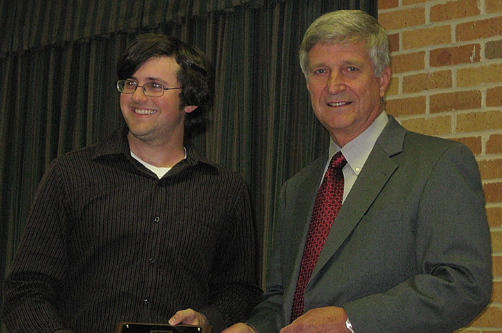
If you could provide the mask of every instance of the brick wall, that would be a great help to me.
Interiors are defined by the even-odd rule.
[[[387,96],[387,111],[396,117],[408,129],[423,133],[457,140],[466,144],[476,156],[480,169],[485,190],[487,215],[491,229],[493,254],[493,271],[494,277],[492,301],[485,311],[462,332],[502,332],[502,0],[457,0],[449,1],[405,0],[379,0],[379,21],[388,30],[391,42],[393,76]]]

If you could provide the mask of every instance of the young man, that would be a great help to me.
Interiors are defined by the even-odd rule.
[[[255,237],[247,185],[241,177],[199,155],[184,139],[202,114],[210,96],[206,63],[201,51],[175,38],[162,35],[147,34],[138,36],[118,62],[120,105],[126,125],[103,142],[59,157],[52,163],[41,183],[14,266],[6,281],[2,316],[10,332],[113,332],[119,321],[212,325],[216,332],[244,318],[257,302],[260,292],[257,286]]]
[[[374,18],[364,12],[343,10],[326,14],[317,19],[306,32],[300,50],[301,65],[306,77],[314,113],[330,134],[331,139],[329,151],[285,183],[281,193],[273,253],[268,270],[267,287],[264,299],[253,311],[246,325],[241,323],[229,328],[225,333],[248,332],[364,332],[451,332],[466,325],[482,311],[489,301],[491,292],[491,251],[489,230],[484,207],[484,196],[476,161],[467,147],[455,142],[409,132],[384,111],[383,98],[391,77],[387,34]],[[333,184],[339,187],[339,207],[320,215],[316,197],[324,197],[318,189],[325,172],[336,174],[328,164],[333,155],[340,161],[339,176]],[[319,215],[326,218],[327,232],[311,232],[319,222]],[[310,245],[320,239],[320,255],[313,257]],[[326,183],[334,176],[325,175]],[[332,194],[323,198],[337,197]]]

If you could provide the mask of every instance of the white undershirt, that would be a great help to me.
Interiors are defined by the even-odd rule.
[[[138,161],[148,169],[157,175],[158,178],[160,179],[171,170],[171,167],[157,167],[146,162],[141,159],[137,156],[131,151],[131,156]],[[185,151],[185,157],[184,157],[186,160],[186,150],[184,147]]]

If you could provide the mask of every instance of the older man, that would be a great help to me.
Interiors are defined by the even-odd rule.
[[[484,208],[484,197],[476,161],[468,148],[459,143],[406,131],[393,117],[385,113],[383,99],[391,77],[387,34],[373,17],[362,11],[343,11],[330,12],[317,19],[306,32],[300,51],[301,66],[305,75],[314,113],[331,136],[329,151],[285,183],[281,192],[273,251],[268,270],[267,288],[264,299],[255,309],[245,324],[237,324],[224,332],[363,332],[450,332],[467,324],[482,311],[489,301],[491,292],[491,251],[489,231]]]

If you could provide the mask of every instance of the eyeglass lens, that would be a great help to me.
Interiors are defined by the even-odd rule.
[[[138,87],[142,88],[145,95],[153,97],[163,96],[165,88],[161,85],[154,83],[147,83],[142,86],[137,85],[137,83],[133,81],[125,80],[121,80],[117,82],[118,90],[123,93],[129,94],[133,94]]]

